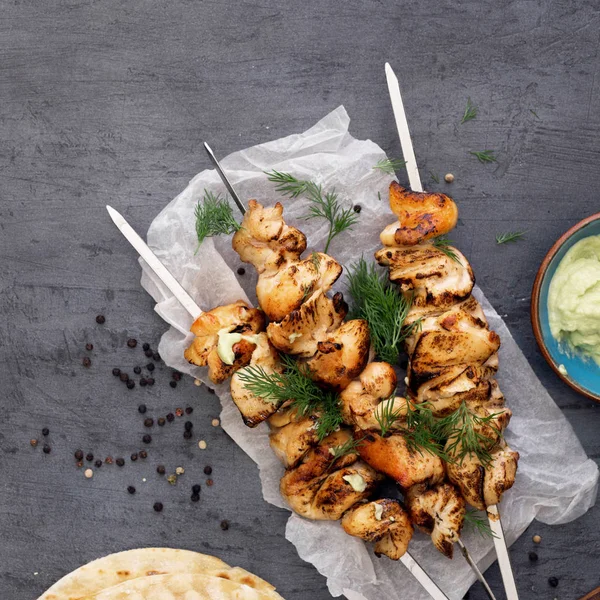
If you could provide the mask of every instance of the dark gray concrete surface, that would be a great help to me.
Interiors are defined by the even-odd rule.
[[[113,203],[140,232],[196,172],[209,166],[200,142],[209,140],[219,155],[307,128],[340,103],[347,107],[354,136],[373,139],[394,155],[400,154],[383,74],[383,62],[390,60],[404,84],[404,96],[422,174],[453,172],[457,178],[451,187],[429,181],[430,188],[448,190],[460,204],[461,224],[453,237],[472,262],[479,284],[509,325],[517,341],[594,459],[600,458],[600,407],[570,391],[555,377],[538,352],[529,323],[529,295],[537,266],[557,236],[583,217],[599,210],[600,137],[599,10],[597,2],[489,0],[265,2],[159,0],[3,0],[0,4],[0,358],[0,599],[31,600],[64,573],[97,556],[136,546],[165,545],[206,551],[273,581],[288,600],[329,598],[324,579],[298,556],[283,536],[287,513],[262,501],[256,466],[210,421],[219,411],[216,398],[186,379],[175,389],[168,387],[169,371],[161,364],[154,388],[127,390],[109,371],[147,363],[140,348],[131,351],[124,343],[131,336],[156,345],[166,325],[152,312],[153,303],[139,285],[140,271],[132,250],[110,222],[103,205]],[[578,521],[554,528],[534,523],[511,550],[522,599],[575,599],[599,584],[600,512],[596,507]],[[143,401],[154,418],[179,406],[193,405],[194,439],[183,440],[183,418],[160,430],[155,425],[147,459],[121,468],[105,465],[88,481],[74,464],[73,451],[79,447],[102,458],[140,451],[145,430],[136,406]],[[175,488],[154,472],[158,463],[187,469]],[[527,229],[524,242],[496,247],[496,232]],[[51,455],[29,446],[30,437],[41,439],[41,427],[50,427]],[[462,126],[458,123],[468,96],[479,108],[478,119]],[[467,151],[496,149],[498,163],[481,166]],[[537,563],[528,562],[534,532],[543,536]],[[190,503],[190,486],[197,481],[203,484],[201,503]],[[86,342],[94,343],[89,370],[81,366]],[[213,466],[214,487],[205,486],[204,465]],[[495,589],[501,588],[497,565],[487,573]],[[561,579],[557,590],[547,585],[549,575]],[[161,515],[151,509],[157,499],[166,505]],[[107,316],[104,327],[94,323],[98,312]],[[226,533],[218,525],[224,517],[232,524]],[[209,445],[203,453],[195,443],[203,437]],[[485,598],[477,585],[469,597]],[[139,491],[132,497],[125,490],[132,483]]]

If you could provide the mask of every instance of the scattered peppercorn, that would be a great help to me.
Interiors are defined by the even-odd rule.
[[[36,447],[38,444],[38,440],[36,439],[32,439],[30,440],[30,444],[32,447]]]
[[[356,214],[357,212],[357,214],[361,212],[362,208],[361,206],[357,204],[358,205],[354,205],[353,209]]]
[[[214,389],[209,387],[208,389],[207,387],[207,391],[211,394],[215,394],[215,390]]]
[[[136,453],[132,453],[130,457],[131,461],[137,461],[138,457],[138,454]]]
[[[177,480],[177,476],[174,474],[172,474],[167,477],[167,481],[172,485],[176,485]]]
[[[174,421],[174,417],[175,418],[173,413],[168,413],[166,416],[167,421],[172,422]]]
[[[208,466],[205,466],[204,469],[204,474],[208,475],[212,474],[212,467]]]
[[[229,522],[226,520],[222,520],[220,524],[221,529],[225,531],[229,529]]]
[[[195,380],[194,378],[194,385],[199,387],[199,386],[203,385],[202,384],[201,380],[200,380],[196,378]]]
[[[541,541],[542,540],[541,536],[538,535],[534,535],[532,539],[534,543],[539,544]]]
[[[91,359],[87,356],[82,359],[82,365],[87,368],[91,366]]]
[[[141,372],[141,367],[139,366],[135,366],[133,369],[134,373],[136,374],[140,374]]]
[[[147,427],[152,427],[154,423],[154,420],[151,418],[146,418],[144,421],[144,426]]]
[[[146,450],[143,450],[139,452],[139,457],[142,459],[146,459],[148,455]]]
[[[105,318],[102,314],[96,316],[96,322],[99,324],[104,324],[105,322]]]
[[[45,444],[43,447],[43,451],[45,454],[49,454],[51,451],[51,447],[49,445]]]
[[[206,481],[206,485],[210,487],[211,486],[212,486],[214,482],[213,481],[212,479],[207,479]]]
[[[119,377],[121,382],[126,382],[130,379],[129,378],[128,374],[124,372],[120,372]]]
[[[50,433],[48,427],[47,429],[46,427],[42,429],[42,435],[45,437],[47,437],[49,434]]]
[[[93,475],[93,470],[89,468],[84,471],[84,476],[87,478],[91,478]]]
[[[126,385],[128,389],[133,389],[135,386],[135,381],[131,380],[128,380]]]
[[[98,459],[94,463],[96,467],[99,468],[102,466],[102,460]]]
[[[538,560],[538,556],[537,553],[532,551],[533,552],[529,552],[529,560],[533,562],[537,561]]]
[[[166,471],[165,466],[163,465],[158,465],[157,468],[157,473],[161,475],[164,475]]]
[[[176,408],[175,413],[177,417],[179,417],[183,416],[184,412],[182,408]]]
[[[127,346],[131,348],[135,348],[137,345],[137,340],[133,338],[129,338],[127,342]]]
[[[154,371],[155,367],[154,363],[149,363],[146,365],[146,369],[150,372]]]
[[[147,406],[144,404],[140,404],[138,407],[138,412],[141,414],[145,414],[147,410]]]
[[[92,351],[93,349],[93,344],[91,343],[87,343],[85,347],[87,351]]]
[[[157,352],[155,353],[153,353],[152,357],[154,361],[158,362],[159,361],[161,360],[161,357],[159,353]]]
[[[191,431],[193,428],[193,423],[190,421],[186,421],[184,424],[184,429],[187,431]]]
[[[189,406],[185,408],[185,413],[189,415],[192,414],[193,410],[194,409],[190,406]]]
[[[191,497],[191,501],[194,502],[198,502],[200,500],[200,496],[197,494],[192,494]]]
[[[145,444],[149,444],[152,442],[152,438],[151,435],[147,434],[145,434],[142,438],[143,443]]]
[[[128,486],[127,489],[128,493],[131,494],[135,494],[136,490],[137,489],[133,486]]]
[[[80,468],[83,466],[83,461],[77,461],[76,464],[77,467]]]
[[[116,462],[117,466],[122,467],[124,466],[125,462],[123,458],[117,458],[115,462]]]
[[[237,270],[238,275],[243,276],[245,273],[246,272],[244,267],[239,267]]]
[[[151,349],[149,349],[144,352],[144,353],[146,357],[151,358],[153,355],[153,353]]]
[[[452,173],[448,173],[444,176],[444,180],[448,183],[452,183],[454,180],[454,176]]]
[[[157,424],[160,426],[164,426],[166,421],[164,417],[159,417],[157,420]]]
[[[147,378],[146,380],[148,385],[150,386],[154,385],[155,381],[154,378]]]
[[[172,379],[176,381],[180,381],[182,377],[182,374],[178,371],[173,371],[172,374]]]
[[[198,444],[198,447],[202,450],[203,450],[207,448],[207,444],[205,440],[200,440]]]
[[[120,376],[121,372],[119,368],[113,368],[112,371],[112,375],[116,377]]]
[[[147,379],[143,378],[141,378],[139,382],[140,386],[143,387],[147,386]]]
[[[161,502],[158,502],[154,503],[153,507],[156,512],[161,512],[163,509],[163,505]]]
[[[82,460],[84,456],[83,451],[79,449],[75,451],[74,456],[76,460]]]
[[[183,432],[183,437],[188,440],[191,439],[192,435],[192,432],[188,430],[187,430]]]
[[[170,387],[175,388],[177,387],[177,382],[173,380],[169,382]]]
[[[146,351],[150,349],[150,345],[147,343],[143,343],[142,348],[145,352]]]
[[[211,423],[213,427],[218,427],[220,424],[220,422],[218,418],[213,418],[215,419],[212,419]]]
[[[185,473],[185,469],[183,467],[179,466],[180,467],[177,467],[175,471],[177,475],[183,475]]]
[[[94,457],[95,456],[91,453],[87,453],[85,459],[86,457],[86,461],[91,462],[93,461]]]
[[[550,577],[548,580],[549,585],[554,588],[558,587],[559,583],[559,582],[558,578],[554,577]]]
[[[199,494],[201,490],[201,488],[200,484],[194,484],[192,487],[192,492],[195,494]]]

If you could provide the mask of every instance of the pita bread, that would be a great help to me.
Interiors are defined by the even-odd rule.
[[[134,579],[106,589],[94,595],[83,598],[80,600],[284,600],[275,591],[259,591],[246,585],[218,577],[196,574],[183,574],[177,573],[169,575],[158,575]]]
[[[204,574],[232,581],[262,591],[274,590],[273,586],[256,576],[238,567],[232,568],[220,559],[212,556],[185,550],[165,548],[141,548],[112,554],[91,562],[66,575],[45,592],[38,600],[79,600],[124,582],[142,577],[181,573],[190,574]]]

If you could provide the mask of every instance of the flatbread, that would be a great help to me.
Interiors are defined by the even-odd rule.
[[[38,600],[77,600],[94,595],[103,590],[133,579],[177,573],[194,574],[205,574],[239,583],[261,591],[272,591],[274,587],[258,577],[238,567],[232,568],[220,559],[212,556],[185,550],[165,548],[141,548],[112,554],[91,562],[66,575],[45,592]]]
[[[260,591],[246,585],[215,576],[196,574],[177,574],[151,576],[134,579],[106,589],[94,595],[83,598],[80,600],[284,600],[276,592],[267,590]]]

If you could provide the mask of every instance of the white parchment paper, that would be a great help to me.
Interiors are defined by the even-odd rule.
[[[335,238],[328,252],[346,266],[363,255],[369,259],[379,246],[379,232],[394,219],[388,205],[388,187],[392,177],[372,168],[385,154],[374,142],[354,139],[348,132],[349,116],[341,106],[307,131],[231,154],[221,162],[242,199],[256,198],[267,205],[282,200],[285,220],[306,232],[310,250],[323,248],[327,227],[323,221],[300,219],[306,212],[306,200],[281,199],[262,171],[274,169],[291,172],[299,178],[314,179],[326,188],[335,188],[344,203],[362,205],[358,227]],[[508,543],[515,541],[534,518],[553,525],[577,518],[594,504],[599,473],[596,464],[587,457],[571,427],[535,375],[500,317],[478,288],[474,293],[482,304],[492,327],[502,339],[498,380],[514,414],[506,434],[507,441],[521,456],[515,486],[504,495],[500,508]],[[235,274],[241,262],[231,248],[229,237],[206,240],[197,251],[193,211],[205,188],[224,193],[224,187],[213,169],[199,173],[189,184],[154,220],[148,232],[148,244],[204,310],[240,299],[255,301],[254,288],[256,277],[250,265],[242,278]],[[377,558],[361,540],[345,535],[338,522],[312,522],[291,514],[285,535],[297,548],[299,555],[326,576],[331,595],[359,593],[368,599],[425,599],[429,597],[401,564]],[[222,425],[227,432],[258,465],[265,499],[278,507],[286,507],[278,491],[283,468],[269,448],[266,423],[252,430],[246,427],[231,399],[227,383],[216,388],[222,404]],[[163,336],[158,350],[167,364],[210,384],[205,370],[188,364],[182,354],[192,338],[189,332],[192,320],[142,261],[142,285],[155,297],[157,311],[171,327]],[[476,578],[458,552],[451,563],[435,550],[427,536],[416,533],[409,550],[451,599],[461,599]],[[482,569],[496,560],[492,542],[467,531],[462,537]],[[344,290],[343,277],[335,286]]]

